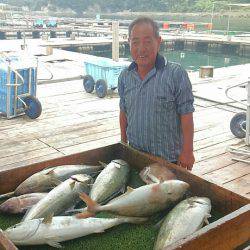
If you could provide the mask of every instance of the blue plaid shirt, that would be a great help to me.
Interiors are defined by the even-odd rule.
[[[144,80],[141,80],[137,71],[137,64],[134,62],[120,74],[118,84],[118,90],[120,97],[120,109],[126,113],[127,120],[128,124],[126,132],[129,143],[132,147],[151,154],[162,157],[171,162],[177,161],[182,148],[183,140],[180,119],[180,115],[194,112],[192,88],[187,72],[178,64],[167,61],[161,55],[157,55],[155,66],[146,76]]]

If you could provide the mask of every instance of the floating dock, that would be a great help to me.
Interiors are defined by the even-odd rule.
[[[84,75],[83,62],[93,56],[56,49],[54,49],[52,55],[46,55],[46,47],[30,47],[30,52],[39,56],[39,61],[44,64],[53,74],[53,79],[49,80],[50,75],[41,65],[39,76],[40,80],[37,90],[37,95],[43,107],[42,115],[37,120],[31,120],[27,117],[23,116],[10,120],[0,118],[0,141],[1,145],[0,154],[0,166],[1,170],[16,168],[39,162],[112,144],[120,141],[119,118],[119,97],[115,91],[103,99],[98,98],[95,93],[91,94],[84,92],[81,75]],[[194,115],[195,129],[194,145],[196,160],[193,170],[194,174],[244,196],[250,198],[250,172],[248,163],[232,161],[233,155],[227,152],[227,147],[235,144],[244,147],[244,141],[236,138],[231,134],[229,126],[231,119],[235,113],[242,112],[243,107],[227,98],[224,94],[226,87],[247,78],[250,67],[250,63],[231,67],[215,69],[213,78],[199,78],[198,72],[190,72],[195,98],[195,111]],[[246,100],[246,92],[245,88],[238,88],[235,94]]]

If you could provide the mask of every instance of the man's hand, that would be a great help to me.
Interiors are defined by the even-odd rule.
[[[194,156],[193,151],[182,151],[178,159],[177,164],[178,165],[186,169],[191,170],[192,170],[193,165],[195,161],[195,160]]]
[[[127,120],[126,115],[124,111],[120,111],[119,119],[120,125],[121,136],[121,140],[123,143],[127,143],[127,137],[126,132],[127,124]]]
[[[183,145],[181,153],[178,159],[177,164],[184,168],[189,169],[187,170],[192,170],[193,165],[195,161],[194,155],[193,152],[193,137],[194,131],[193,118],[193,114],[191,113],[187,113],[189,114],[181,115],[181,124],[183,135]]]

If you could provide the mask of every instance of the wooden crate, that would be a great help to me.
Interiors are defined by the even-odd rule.
[[[173,164],[167,162],[161,159],[135,150],[122,144],[118,143],[113,145],[92,150],[34,164],[23,167],[0,171],[0,194],[12,191],[24,180],[31,175],[47,167],[69,164],[98,164],[98,161],[109,162],[113,159],[121,158],[125,160],[134,168],[141,169],[146,165],[157,161],[169,168],[177,175],[178,179],[185,181],[190,184],[192,194],[199,196],[206,196],[210,198],[213,206],[217,211],[224,214],[225,216],[203,228],[192,235],[171,245],[167,249],[190,249],[194,250],[207,249],[211,250],[222,249],[234,249],[247,243],[250,237],[250,207],[248,199],[207,181]],[[0,249],[15,249],[12,243],[7,240],[0,231]]]

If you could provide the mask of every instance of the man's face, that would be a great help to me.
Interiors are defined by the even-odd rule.
[[[138,69],[143,69],[147,71],[149,71],[154,67],[155,63],[156,56],[158,52],[160,45],[161,41],[161,37],[155,37],[154,30],[153,32],[153,28],[150,24],[144,23],[139,23],[134,26],[131,31],[131,34],[129,39],[131,55],[133,59],[137,64],[138,65]]]

